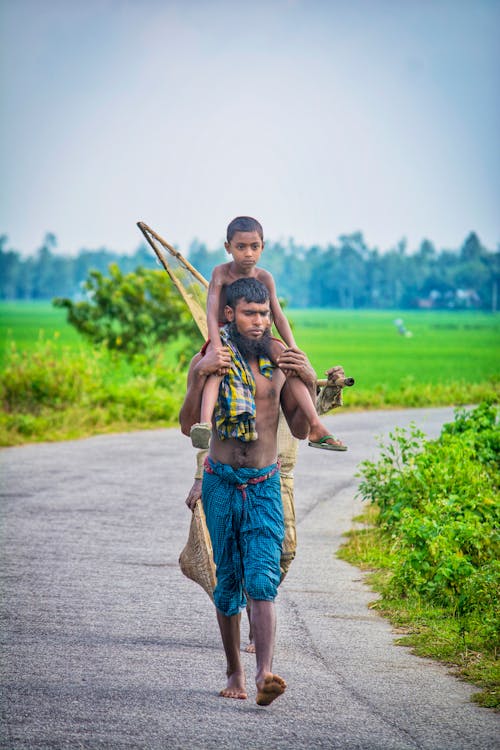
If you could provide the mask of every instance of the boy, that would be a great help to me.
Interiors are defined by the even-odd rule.
[[[264,248],[263,229],[259,222],[251,217],[241,216],[232,220],[227,229],[226,252],[232,256],[233,260],[215,267],[209,285],[207,303],[207,318],[209,341],[209,346],[219,348],[223,346],[219,328],[225,324],[224,310],[226,303],[225,289],[230,284],[240,278],[253,277],[265,285],[269,293],[272,317],[279,334],[289,349],[298,349],[289,324],[280,306],[276,291],[274,280],[271,274],[256,266]],[[310,425],[309,438],[309,446],[327,450],[344,451],[348,448],[339,440],[329,433],[318,417],[311,395],[301,380],[284,370],[285,374],[289,376],[289,385],[295,398],[299,403]],[[200,417],[200,422],[193,425],[190,431],[193,447],[204,449],[208,448],[212,429],[212,417],[219,393],[219,387],[223,376],[227,374],[229,368],[225,368],[207,379],[203,393]],[[257,433],[253,433],[249,440],[257,440]],[[279,360],[272,364],[279,365]]]

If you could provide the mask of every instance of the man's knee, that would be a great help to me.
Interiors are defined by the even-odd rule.
[[[216,607],[226,616],[230,617],[239,613],[246,606],[246,598],[241,587],[237,590],[226,590],[218,584],[214,591],[214,602]]]
[[[279,583],[279,574],[276,581],[276,576],[269,577],[269,575],[259,572],[249,575],[245,580],[245,588],[249,598],[255,600],[274,601],[277,595],[277,587]]]

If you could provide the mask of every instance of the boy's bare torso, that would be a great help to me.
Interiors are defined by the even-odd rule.
[[[236,268],[234,262],[228,262],[217,267],[214,279],[215,284],[220,287],[220,296],[218,316],[218,320],[222,323],[225,319],[225,307],[227,303],[226,292],[226,287],[238,279],[245,277],[251,277],[256,279],[265,285],[269,290],[269,281],[270,273],[262,269],[255,266],[250,268],[248,273],[243,273],[241,269]]]

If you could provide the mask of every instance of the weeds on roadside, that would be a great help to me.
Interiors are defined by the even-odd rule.
[[[375,606],[396,622],[402,621],[413,632],[403,640],[421,655],[430,655],[454,664],[460,673],[484,688],[476,699],[486,705],[499,705],[500,585],[500,504],[499,481],[500,434],[497,410],[491,403],[483,403],[475,409],[456,411],[455,422],[445,425],[438,440],[429,441],[414,426],[408,431],[397,429],[390,435],[390,444],[381,446],[380,461],[361,463],[360,495],[372,503],[362,518],[365,527],[350,532],[347,544],[338,555],[365,568],[375,569],[368,580],[383,597]]]
[[[20,351],[12,345],[0,378],[0,397],[3,412],[0,416],[0,445],[14,445],[29,441],[57,440],[107,432],[166,426],[176,423],[179,403],[184,385],[184,375],[151,359],[139,356],[130,363],[101,349],[83,349],[78,352],[59,347],[55,342],[40,340],[30,352]]]

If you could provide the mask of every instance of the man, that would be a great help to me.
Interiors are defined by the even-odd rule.
[[[228,286],[226,312],[230,345],[251,373],[249,386],[254,402],[254,422],[245,428],[247,440],[227,436],[235,426],[222,426],[219,433],[214,427],[203,480],[202,499],[214,552],[214,559],[217,569],[217,584],[214,594],[218,621],[227,662],[227,686],[220,692],[223,697],[243,699],[247,697],[245,677],[240,658],[240,621],[246,593],[250,600],[250,616],[256,654],[257,704],[268,705],[285,691],[286,682],[272,670],[276,621],[274,603],[280,579],[280,556],[284,531],[277,459],[277,430],[280,404],[294,437],[306,439],[309,425],[280,368],[292,371],[300,377],[315,398],[315,374],[303,353],[298,350],[285,351],[284,345],[270,337],[270,303],[267,288],[255,279],[243,278]],[[215,370],[235,369],[235,360],[228,349],[220,347],[207,354],[208,360],[199,353],[192,361],[188,377],[188,390],[179,416],[183,433],[189,436],[191,427],[199,418],[201,399],[205,380]],[[191,509],[196,501],[196,493],[193,489],[187,499]],[[231,412],[232,404],[226,405],[225,416]],[[222,417],[215,414],[215,423],[220,424]],[[233,401],[239,402],[240,392]]]

